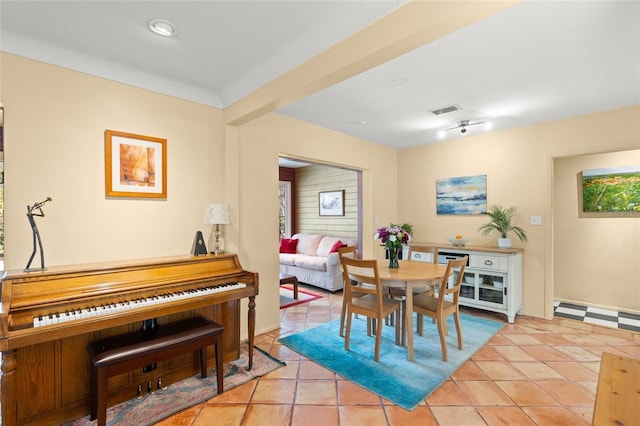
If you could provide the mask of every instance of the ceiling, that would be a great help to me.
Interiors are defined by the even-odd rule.
[[[527,0],[385,63],[279,109],[279,113],[397,149],[442,141],[441,130],[445,129],[445,140],[640,104],[640,1],[547,1]],[[96,1],[0,1],[0,50],[216,107],[226,107],[403,5],[402,1]],[[146,27],[151,18],[168,19],[179,28],[175,38],[158,37]],[[456,126],[462,120],[492,123],[491,131],[480,125],[470,126],[464,134]],[[429,111],[453,105],[460,110],[437,116]]]

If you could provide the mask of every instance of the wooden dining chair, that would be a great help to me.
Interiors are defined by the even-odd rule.
[[[346,287],[351,284],[351,280],[343,274],[343,297],[341,313],[340,322],[340,326],[339,333],[340,337],[344,337],[344,330],[346,310],[346,299],[344,295],[346,291]],[[338,249],[338,254],[341,265],[343,257],[347,257],[356,258],[356,250],[357,250],[355,246],[349,246],[347,247],[343,247]],[[370,332],[370,328],[368,331]]]
[[[400,343],[400,303],[387,297],[383,297],[383,288],[380,283],[377,260],[361,260],[342,257],[342,264],[345,281],[350,280],[349,270],[358,269],[358,275],[364,275],[372,278],[362,282],[356,282],[354,286],[350,284],[345,286],[344,298],[346,302],[346,317],[345,350],[349,350],[352,318],[354,314],[364,315],[375,322],[375,361],[379,363],[380,355],[380,347],[382,336],[383,321],[387,316],[395,314],[395,332],[396,344]]]
[[[448,362],[446,335],[448,334],[446,322],[448,315],[454,315],[454,319],[458,338],[458,347],[461,351],[463,347],[463,338],[459,315],[459,296],[468,256],[464,256],[462,259],[449,260],[445,274],[439,286],[438,295],[430,295],[426,293],[414,295],[413,302],[413,310],[418,313],[418,325],[423,321],[423,315],[434,318],[437,325],[442,349],[443,361]],[[455,286],[448,288],[447,285],[449,277],[454,270],[458,272],[455,281]],[[420,327],[418,327],[418,334],[422,335]],[[447,295],[451,295],[451,300],[447,300]]]
[[[421,261],[433,263],[437,263],[438,257],[438,248],[434,246],[420,245],[415,245],[411,244],[408,251],[407,260],[417,261]],[[427,255],[430,254],[431,259],[429,260]]]
[[[437,264],[438,254],[438,248],[434,246],[418,245],[410,245],[406,259],[410,261],[422,261]],[[406,309],[406,292],[405,288],[389,287],[389,297],[390,297],[401,302],[401,316],[402,320],[401,329],[401,343],[404,347],[406,340],[406,335],[407,331],[406,318],[403,311]],[[434,287],[439,285],[439,281],[427,283],[429,284],[424,287],[413,287],[413,294],[421,294],[434,295]],[[423,332],[420,321],[418,324],[418,330],[421,335]],[[427,254],[431,255],[430,261],[426,255]]]

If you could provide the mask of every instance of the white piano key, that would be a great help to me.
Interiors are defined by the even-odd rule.
[[[33,319],[33,327],[39,327],[87,318],[110,314],[150,306],[207,295],[220,293],[237,289],[246,288],[246,284],[237,282],[218,285],[214,285],[201,288],[139,298],[128,301],[123,301],[96,306],[87,307],[61,313],[53,313],[39,317]]]

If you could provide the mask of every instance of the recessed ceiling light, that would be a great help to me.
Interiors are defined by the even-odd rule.
[[[390,85],[393,87],[401,87],[407,84],[408,84],[408,79],[403,77],[399,77],[401,78],[396,78],[392,80],[391,79]]]
[[[148,22],[148,26],[151,31],[158,35],[166,37],[173,37],[177,35],[178,31],[177,27],[172,23],[166,20],[162,19],[152,19]]]

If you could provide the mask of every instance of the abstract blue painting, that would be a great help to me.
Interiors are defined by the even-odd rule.
[[[487,210],[486,203],[486,175],[471,176],[436,179],[436,206],[438,215],[472,215],[485,214]]]

